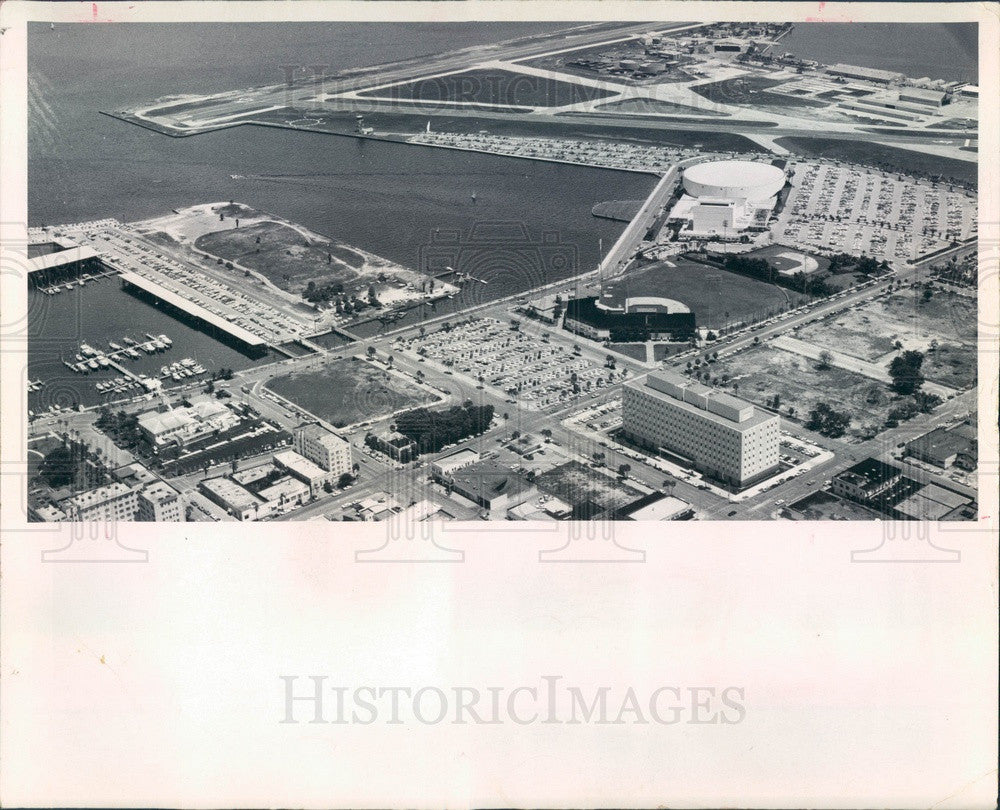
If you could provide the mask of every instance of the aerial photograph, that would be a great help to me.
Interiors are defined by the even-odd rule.
[[[29,23],[28,30],[28,219],[27,508],[30,521],[978,521],[978,27],[976,23],[582,22]]]

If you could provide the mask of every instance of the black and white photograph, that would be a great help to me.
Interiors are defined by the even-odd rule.
[[[37,679],[8,691],[8,716],[38,733],[0,774],[20,806],[423,806],[984,807],[995,801],[995,690],[979,690],[995,656],[998,428],[998,49],[997,3],[151,2],[13,3],[3,10],[3,408],[5,615],[25,615],[32,630],[7,642],[3,680]],[[98,787],[96,761],[128,750],[122,784]],[[94,751],[81,739],[91,699],[112,735]],[[27,720],[50,692],[72,735]],[[144,770],[134,747],[152,716],[147,745],[165,758]],[[229,747],[219,784],[210,781],[214,745]],[[904,766],[888,750],[899,744],[919,749]],[[88,687],[74,700],[64,693],[70,673]],[[39,751],[60,774],[47,790]],[[314,771],[292,779],[292,756]]]
[[[978,520],[978,33],[976,24],[700,23],[386,23],[28,25],[28,505],[32,521],[241,521],[610,520]]]

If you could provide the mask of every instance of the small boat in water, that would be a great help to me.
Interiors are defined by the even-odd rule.
[[[110,341],[112,342],[109,342],[109,347],[113,350],[118,351],[122,350],[122,346],[114,341]]]
[[[97,351],[86,343],[82,343],[80,347],[81,354],[86,357],[92,357],[96,355]]]
[[[95,359],[90,359],[87,363],[87,367],[92,370],[98,370],[100,367]]]
[[[140,355],[132,346],[125,350],[125,351],[128,356],[133,359],[138,359]]]

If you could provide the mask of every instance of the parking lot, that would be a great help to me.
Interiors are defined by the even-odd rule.
[[[772,229],[774,241],[857,255],[865,255],[900,263],[912,260],[947,246],[953,241],[969,239],[977,234],[977,199],[975,195],[943,183],[934,183],[896,174],[887,174],[873,169],[853,168],[825,162],[797,162],[789,165],[794,172],[791,190],[784,209]]]
[[[546,334],[526,334],[495,318],[474,318],[447,329],[443,328],[409,344],[408,348],[479,384],[490,386],[530,410],[542,410],[555,407],[613,383],[619,383],[629,376],[628,369],[603,367]]]

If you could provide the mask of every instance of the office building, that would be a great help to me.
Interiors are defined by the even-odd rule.
[[[123,483],[117,482],[87,491],[71,497],[64,502],[63,507],[71,521],[131,521],[135,519],[138,503],[136,491]]]
[[[140,491],[137,497],[137,509],[135,517],[136,521],[157,522],[180,522],[184,519],[180,494],[172,487],[162,481],[156,481]]]
[[[653,372],[644,379],[626,383],[623,388],[623,434],[630,440],[650,450],[672,456],[722,483],[738,488],[744,488],[776,472],[779,465],[779,417],[756,408],[752,404],[670,372]]]
[[[337,477],[346,472],[350,472],[352,468],[351,444],[317,423],[309,423],[296,428],[293,435],[293,448],[295,452]]]

